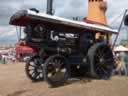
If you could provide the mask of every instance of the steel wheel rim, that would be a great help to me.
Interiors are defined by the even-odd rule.
[[[63,80],[65,77],[65,75],[67,72],[66,64],[64,63],[66,63],[64,59],[62,58],[57,57],[55,58],[54,59],[49,61],[47,66],[47,70],[46,75],[48,80],[55,82]]]
[[[43,78],[42,70],[43,71],[42,69],[43,65],[44,64],[36,64],[37,62],[36,63],[34,59],[33,61],[30,61],[28,65],[28,69],[27,67],[28,70],[27,71],[30,77],[33,79],[39,80]]]
[[[96,51],[94,58],[94,63],[95,61],[94,67],[96,74],[97,74],[102,78],[104,78],[109,77],[113,68],[112,69],[113,66],[112,65],[114,61],[113,60],[113,55],[109,47],[105,46],[101,46],[103,47],[98,48]]]

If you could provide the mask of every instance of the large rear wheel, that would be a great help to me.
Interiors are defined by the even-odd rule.
[[[113,70],[114,66],[114,61],[113,54],[109,46],[105,44],[101,44],[99,43],[94,45],[89,49],[88,56],[89,62],[92,76],[94,76],[101,79],[109,79]]]

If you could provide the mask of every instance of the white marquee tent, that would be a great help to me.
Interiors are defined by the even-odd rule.
[[[114,48],[114,52],[128,52],[128,48],[125,47],[121,45],[118,46]]]

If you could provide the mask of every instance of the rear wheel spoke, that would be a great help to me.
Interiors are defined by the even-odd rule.
[[[104,46],[97,48],[96,52],[95,50],[95,54],[94,57],[95,55],[94,60],[94,69],[97,75],[101,78],[103,77],[103,78],[107,76],[110,76],[110,74],[112,71],[113,62],[114,62],[113,56],[111,50],[108,48],[110,47]]]

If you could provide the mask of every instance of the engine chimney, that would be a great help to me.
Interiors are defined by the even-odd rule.
[[[104,25],[107,25],[106,16],[105,15],[107,8],[107,3],[103,0],[88,0],[88,14],[87,21],[91,21],[91,22],[100,24]]]
[[[47,0],[47,14],[52,15],[53,15],[53,0]]]

